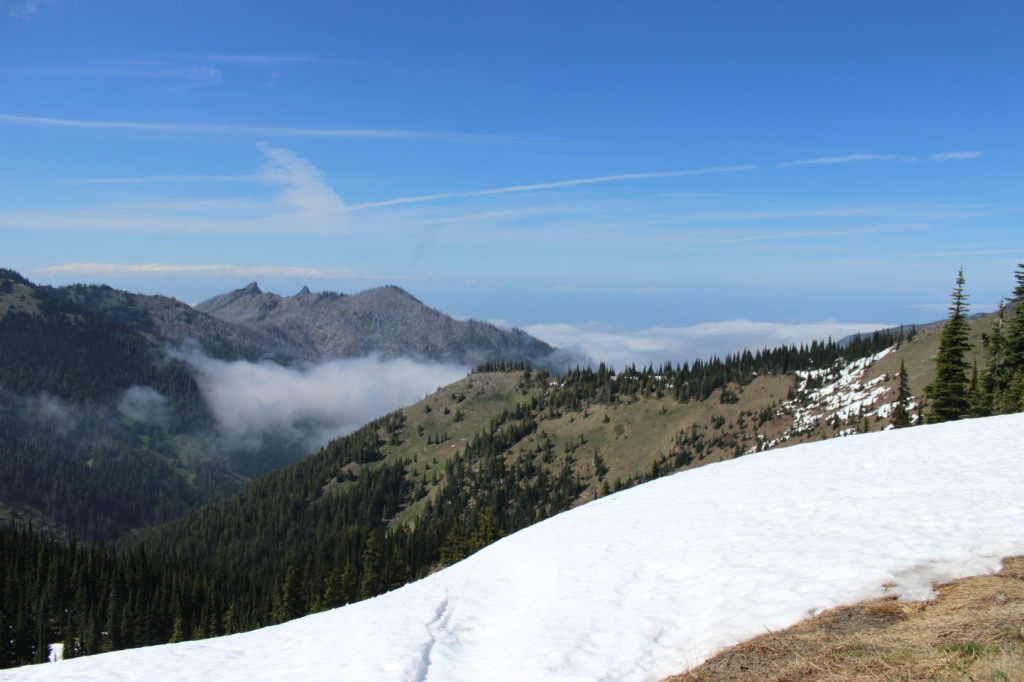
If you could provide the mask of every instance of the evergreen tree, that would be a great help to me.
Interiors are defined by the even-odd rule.
[[[982,414],[1004,413],[1004,403],[1006,390],[1008,385],[1007,368],[1005,356],[1005,338],[1003,332],[1005,325],[1005,306],[1001,300],[992,333],[983,334],[982,338],[987,360],[987,367],[982,377],[980,389]]]
[[[979,378],[979,370],[976,357],[972,364],[972,368],[967,391],[968,403],[969,407],[968,416],[974,417],[985,416],[989,414],[987,404],[987,396],[983,393]]]
[[[908,408],[912,397],[909,387],[904,363],[901,359],[901,366],[899,372],[899,380],[896,404],[890,418],[890,423],[896,428],[902,428],[910,426],[912,422]]]
[[[489,511],[477,514],[477,526],[469,540],[469,549],[470,553],[476,552],[499,539],[499,532],[494,520],[493,514]]]
[[[934,423],[960,419],[970,413],[967,372],[970,366],[965,358],[971,348],[968,335],[968,326],[966,320],[968,307],[967,300],[968,296],[963,289],[965,281],[961,267],[956,280],[956,284],[951,297],[950,316],[943,328],[936,363],[936,377],[934,382],[928,386],[927,391],[932,400],[932,409],[928,417],[929,422]]]
[[[395,589],[409,582],[409,569],[401,554],[400,548],[398,544],[394,544],[389,559],[385,564],[382,574],[382,589],[387,591]]]
[[[460,524],[457,521],[451,528],[446,536],[444,541],[440,548],[440,559],[443,565],[450,565],[458,562],[467,556],[466,539]]]
[[[343,574],[335,569],[329,573],[325,582],[324,591],[319,604],[320,610],[333,609],[341,606],[346,603],[345,592],[343,581]]]
[[[277,612],[275,616],[278,622],[284,622],[305,615],[302,591],[302,585],[294,566],[289,566],[280,592]]]
[[[1019,264],[1015,273],[1016,285],[1012,297],[1013,314],[1006,326],[1004,341],[1005,365],[1007,384],[1005,392],[1003,412],[1015,412],[1024,410],[1024,264]]]
[[[381,593],[381,554],[379,532],[373,531],[368,536],[362,556],[362,578],[359,589],[359,599],[365,599]]]
[[[168,643],[177,643],[187,639],[184,629],[184,624],[181,616],[179,615],[174,620],[172,633]]]
[[[359,578],[355,567],[350,558],[346,563],[341,578],[341,589],[343,600],[342,604],[352,603],[357,599],[358,593]]]

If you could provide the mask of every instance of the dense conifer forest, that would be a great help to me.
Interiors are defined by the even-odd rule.
[[[325,446],[299,463],[261,477],[240,493],[157,528],[119,551],[108,544],[64,541],[49,533],[10,524],[0,530],[0,667],[45,661],[50,643],[63,642],[66,656],[225,634],[259,627],[373,596],[457,561],[503,536],[575,505],[583,485],[574,466],[584,444],[555,442],[538,424],[545,418],[656,398],[684,403],[711,398],[726,403],[757,377],[825,368],[838,361],[866,357],[909,339],[916,330],[895,329],[849,339],[741,353],[660,368],[578,368],[559,377],[521,365],[485,365],[478,372],[505,372],[517,377],[518,402],[502,410],[431,474],[413,472],[413,459],[386,456],[385,451],[411,437],[405,414],[399,410]],[[985,341],[987,365],[968,375],[954,377],[970,400],[957,417],[1021,410],[1020,386],[1024,385],[1024,320],[1019,302],[1024,296],[1024,265],[1012,300]],[[604,482],[607,493],[692,465],[704,444],[696,430],[678,437],[675,448],[632,476]],[[446,443],[448,433],[428,434],[429,443]],[[594,473],[604,479],[603,463],[592,454]],[[152,513],[148,502],[139,502],[138,514]],[[954,301],[952,319],[966,311]],[[461,418],[458,395],[453,420]],[[946,353],[963,353],[962,343]]]
[[[0,315],[0,500],[11,516],[36,521],[65,537],[74,534],[84,541],[113,540],[134,529],[163,523],[241,488],[243,479],[213,458],[182,458],[182,443],[189,443],[189,436],[212,428],[212,419],[193,377],[184,363],[164,357],[149,339],[133,329],[105,317],[87,313],[44,287],[37,287],[9,269],[0,271],[0,295],[9,305],[20,304]],[[135,403],[128,405],[123,400],[134,389]]]

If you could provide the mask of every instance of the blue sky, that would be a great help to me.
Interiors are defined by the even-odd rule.
[[[309,2],[0,0],[0,263],[41,283],[98,282],[193,302],[259,280],[262,289],[288,295],[302,288],[350,292],[392,282],[454,316],[502,320],[561,342],[639,348],[662,359],[746,343],[772,342],[866,326],[941,319],[958,269],[963,265],[974,310],[992,309],[1012,288],[1014,266],[1024,260],[1021,225],[1024,4],[1009,1],[929,2]]]

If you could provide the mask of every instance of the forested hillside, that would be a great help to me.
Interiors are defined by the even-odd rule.
[[[3,270],[0,274],[0,518],[34,521],[63,535],[75,534],[82,540],[114,539],[131,529],[160,524],[240,488],[243,481],[215,459],[204,455],[199,435],[211,427],[211,419],[192,376],[182,362],[165,359],[140,332],[102,316],[93,315],[12,272]]]

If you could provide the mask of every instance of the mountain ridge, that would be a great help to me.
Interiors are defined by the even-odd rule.
[[[487,362],[529,362],[543,367],[558,350],[518,329],[506,330],[478,320],[459,320],[428,306],[407,291],[395,285],[376,287],[353,294],[330,292],[313,293],[307,286],[291,297],[262,291],[255,281],[244,287],[214,297],[196,305],[195,309],[219,319],[262,332],[279,334],[307,353],[310,359],[356,357],[378,352],[383,358],[410,357],[418,361],[429,360],[475,365]]]

